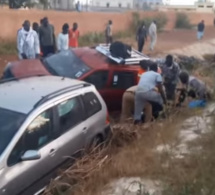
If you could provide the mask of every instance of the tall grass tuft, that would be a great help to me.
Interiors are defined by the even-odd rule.
[[[188,14],[182,13],[177,13],[176,17],[175,28],[182,29],[190,29],[192,28],[192,24],[191,24],[188,16],[186,15]]]

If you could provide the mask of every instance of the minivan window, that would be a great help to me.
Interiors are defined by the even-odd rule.
[[[1,108],[0,109],[0,157],[14,136],[17,132],[24,121],[27,115],[20,113],[9,110]]]
[[[84,113],[83,108],[80,97],[74,97],[74,98],[67,100],[59,104],[57,107],[59,119],[60,130],[61,134],[69,130],[76,125],[83,121]]]
[[[50,142],[53,138],[51,130],[52,130],[52,114],[51,109],[50,109],[38,115],[31,123],[30,123],[25,132],[12,151],[9,157],[8,161],[8,165],[11,166],[19,162],[20,162],[21,158],[20,158],[24,153],[25,152],[29,150],[38,150]]]
[[[86,110],[88,117],[89,117],[95,114],[100,111],[102,107],[100,102],[96,95],[92,92],[89,92],[85,94],[84,93],[83,97],[85,105]]]
[[[85,74],[90,71],[91,68],[88,66],[70,50],[66,50],[68,51],[63,51],[59,53],[55,54],[44,59],[43,62],[48,71],[55,75],[60,76],[68,77],[71,78],[75,78],[75,79],[79,78]]]

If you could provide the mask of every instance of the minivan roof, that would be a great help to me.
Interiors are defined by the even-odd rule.
[[[65,78],[54,76],[43,76],[41,77],[34,77],[17,80],[0,84],[0,107],[6,109],[25,114],[27,114],[33,109],[35,104],[36,104],[44,97],[59,90],[76,85],[85,83],[85,82],[73,79]]]

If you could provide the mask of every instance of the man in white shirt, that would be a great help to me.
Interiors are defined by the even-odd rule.
[[[106,42],[107,44],[111,44],[113,41],[112,34],[113,36],[113,24],[112,20],[109,20],[108,24],[105,31]]]
[[[30,22],[26,20],[23,24],[23,28],[18,31],[17,38],[17,46],[19,54],[20,59],[34,59],[39,57],[40,53],[39,37],[38,37],[37,33],[33,30],[32,30],[30,26]]]
[[[150,67],[149,71],[143,74],[142,75],[137,87],[137,89],[135,95],[135,109],[134,120],[135,124],[140,123],[141,121],[141,114],[146,103],[146,102],[159,104],[160,105],[166,104],[166,98],[163,89],[162,82],[162,78],[160,74],[158,72],[157,74],[158,67],[156,63],[154,63],[150,65]],[[158,91],[156,89],[157,87]]]
[[[65,23],[62,28],[62,32],[58,35],[57,42],[57,47],[59,52],[64,51],[69,49],[69,33],[68,35],[69,31],[69,25],[66,23]]]
[[[156,21],[153,21],[150,26],[149,29],[150,43],[150,50],[153,51],[155,45],[157,40],[157,28]]]

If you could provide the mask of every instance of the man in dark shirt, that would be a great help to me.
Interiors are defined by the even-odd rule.
[[[41,26],[39,30],[39,34],[41,49],[43,53],[43,57],[47,57],[48,55],[56,53],[55,52],[55,40],[54,29],[53,25],[49,24],[48,18],[44,18]]]
[[[174,60],[172,55],[167,55],[165,61],[162,61],[164,62],[160,64],[162,70],[163,82],[163,83],[165,87],[166,92],[167,100],[172,102],[174,105],[175,101],[175,94],[176,88],[179,78],[179,74],[180,70],[179,66]]]
[[[204,20],[202,20],[198,25],[197,38],[199,40],[201,40],[202,39],[204,35],[204,31],[205,27]]]
[[[141,52],[142,52],[145,42],[147,39],[147,31],[144,21],[142,24],[138,29],[136,36],[137,41],[138,45],[138,51]]]

